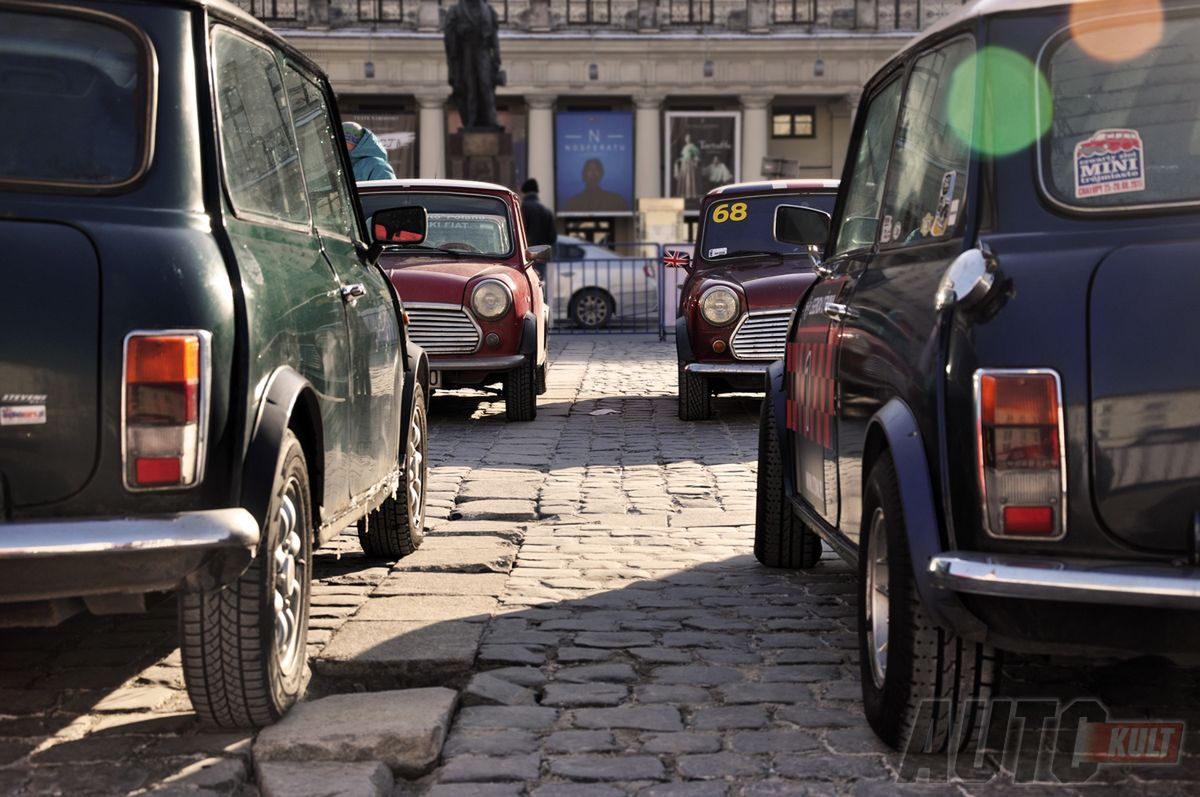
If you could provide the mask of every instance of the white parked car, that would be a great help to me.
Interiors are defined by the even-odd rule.
[[[552,261],[547,265],[546,288],[554,320],[585,329],[596,329],[619,323],[623,326],[654,323],[657,318],[658,299],[657,258],[624,255],[606,247],[568,236],[558,236]]]

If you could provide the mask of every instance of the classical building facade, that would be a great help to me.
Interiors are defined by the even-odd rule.
[[[694,194],[722,181],[778,176],[839,177],[862,83],[916,32],[963,5],[961,0],[492,0],[502,24],[500,47],[508,84],[498,90],[500,121],[511,135],[517,178],[537,177],[544,200],[580,230],[598,226],[626,238],[628,211],[613,195],[633,199]],[[355,119],[382,133],[399,176],[444,177],[454,172],[453,134],[459,125],[450,98],[440,24],[450,0],[239,0],[239,4],[273,26],[316,60],[330,73],[345,119]]]

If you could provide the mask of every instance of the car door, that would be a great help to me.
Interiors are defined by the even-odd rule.
[[[857,315],[852,300],[878,239],[880,212],[899,106],[902,81],[898,73],[868,97],[854,146],[847,191],[839,218],[835,220],[828,257],[822,268],[824,275],[810,291],[789,342],[787,354],[789,358],[787,396],[789,403],[788,426],[792,441],[797,492],[831,527],[840,527],[849,538],[857,539],[857,528],[839,524],[843,501],[839,480],[844,433],[838,426],[839,410],[845,400],[839,390],[843,325]]]
[[[324,255],[337,281],[336,291],[343,304],[348,330],[351,417],[348,482],[352,495],[371,488],[390,474],[398,461],[401,416],[399,396],[400,338],[392,291],[382,270],[366,260],[366,251],[351,198],[344,158],[338,148],[344,147],[339,127],[335,124],[331,101],[322,81],[300,65],[289,63],[284,72],[315,229]]]

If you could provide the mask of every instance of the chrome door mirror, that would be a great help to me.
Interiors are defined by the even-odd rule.
[[[831,224],[830,214],[817,209],[794,205],[781,205],[776,208],[774,223],[774,238],[782,243],[799,245],[825,247],[829,237]]]
[[[991,291],[995,283],[995,276],[998,266],[997,259],[986,245],[981,244],[976,248],[965,251],[952,262],[944,274],[935,295],[935,308],[940,311],[955,307],[968,309],[982,302]]]
[[[526,251],[526,257],[527,261],[539,263],[546,263],[550,261],[552,249],[551,245],[542,244],[528,247]]]

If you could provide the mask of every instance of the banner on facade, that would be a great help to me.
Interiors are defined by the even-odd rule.
[[[556,114],[555,137],[555,187],[556,209],[559,216],[630,216],[634,207],[634,173],[633,116],[631,112],[602,111],[598,112],[560,112]]]
[[[694,212],[699,209],[700,199],[711,189],[738,181],[740,177],[740,112],[667,112],[666,117],[664,165],[665,169],[664,183],[668,196],[685,198],[685,211]]]
[[[355,121],[374,132],[387,152],[389,162],[398,178],[411,178],[416,176],[415,154],[416,150],[416,115],[409,113],[363,113],[359,114],[348,114],[345,118]]]

